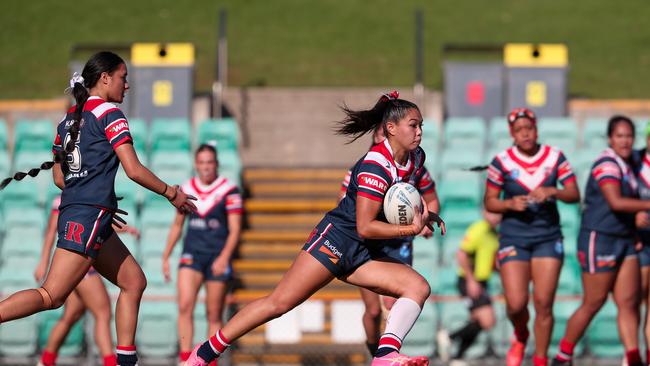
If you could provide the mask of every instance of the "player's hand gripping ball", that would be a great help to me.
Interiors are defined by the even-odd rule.
[[[403,182],[398,182],[391,186],[386,193],[383,203],[383,208],[384,214],[388,222],[392,224],[406,225],[410,225],[413,221],[415,209],[422,211],[422,206],[421,197],[417,189],[411,184]]]

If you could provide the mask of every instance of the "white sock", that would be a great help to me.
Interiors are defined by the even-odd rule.
[[[411,299],[402,297],[395,302],[389,313],[386,323],[385,331],[379,342],[378,353],[384,354],[388,351],[399,351],[401,347],[402,342],[411,329],[418,318],[422,310],[418,303]]]

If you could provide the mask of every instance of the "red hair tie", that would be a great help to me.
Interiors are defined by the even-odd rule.
[[[381,99],[384,101],[395,100],[399,98],[399,93],[397,90],[393,90],[392,92],[385,94],[383,94]]]

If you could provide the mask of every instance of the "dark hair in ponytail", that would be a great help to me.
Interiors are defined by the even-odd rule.
[[[420,110],[415,103],[392,96],[398,94],[394,92],[389,95],[383,95],[375,105],[370,110],[352,110],[345,105],[341,108],[346,115],[342,121],[338,122],[339,126],[335,130],[337,134],[351,136],[351,140],[347,143],[352,143],[364,135],[379,128],[383,128],[386,133],[386,122],[391,121],[396,122],[402,119],[410,109]]]
[[[13,179],[20,181],[28,175],[35,178],[41,170],[51,169],[54,165],[54,163],[67,164],[67,154],[74,151],[76,142],[79,136],[84,105],[89,97],[89,89],[95,86],[104,71],[109,74],[113,73],[124,61],[121,57],[114,53],[107,51],[103,51],[95,54],[87,61],[82,72],[83,84],[79,82],[75,82],[72,86],[71,92],[74,97],[76,105],[75,109],[72,114],[73,122],[69,129],[70,136],[70,140],[64,145],[62,150],[57,152],[54,156],[54,161],[50,162],[45,162],[38,168],[34,168],[26,172],[17,172],[11,177],[5,178],[0,184],[0,190],[4,189]]]

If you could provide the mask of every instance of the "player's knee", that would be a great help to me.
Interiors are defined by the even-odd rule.
[[[535,297],[533,301],[535,310],[536,316],[540,316],[545,317],[552,316],[552,308],[553,304],[552,299],[537,297]]]
[[[513,314],[518,314],[527,310],[528,298],[527,296],[523,296],[525,297],[520,297],[512,299],[508,299],[507,304],[507,310],[508,314],[515,315]]]
[[[295,304],[283,298],[275,298],[267,297],[265,301],[269,312],[269,316],[273,318],[277,318],[287,313],[295,307]]]
[[[591,313],[595,313],[599,311],[602,306],[604,305],[607,300],[607,295],[603,296],[600,296],[588,298],[584,299],[582,306],[585,310]]]
[[[56,309],[62,307],[65,302],[67,295],[60,294],[56,294],[52,295],[48,290],[43,287],[40,287],[35,290],[40,294],[42,300],[44,309]]]
[[[130,293],[140,294],[144,293],[147,286],[147,280],[144,274],[141,269],[138,271],[133,273],[127,280],[120,284],[120,288],[122,291],[126,291]]]
[[[80,320],[83,315],[83,311],[77,311],[73,312],[64,312],[64,314],[60,320],[71,325],[75,324],[76,322]]]
[[[365,309],[365,316],[372,319],[377,319],[381,316],[382,312],[381,310],[381,306],[380,306],[373,304],[371,305],[367,305]]]
[[[194,303],[190,301],[179,301],[178,306],[179,315],[184,316],[190,315],[193,313],[194,307]]]
[[[220,308],[217,309],[216,307],[214,308],[210,308],[206,309],[206,317],[208,322],[211,323],[220,323],[222,322],[222,318],[221,313],[222,315],[222,309]]]
[[[431,289],[429,284],[424,278],[420,277],[418,281],[413,283],[412,288],[413,293],[416,301],[420,303],[424,303],[431,293]]]

